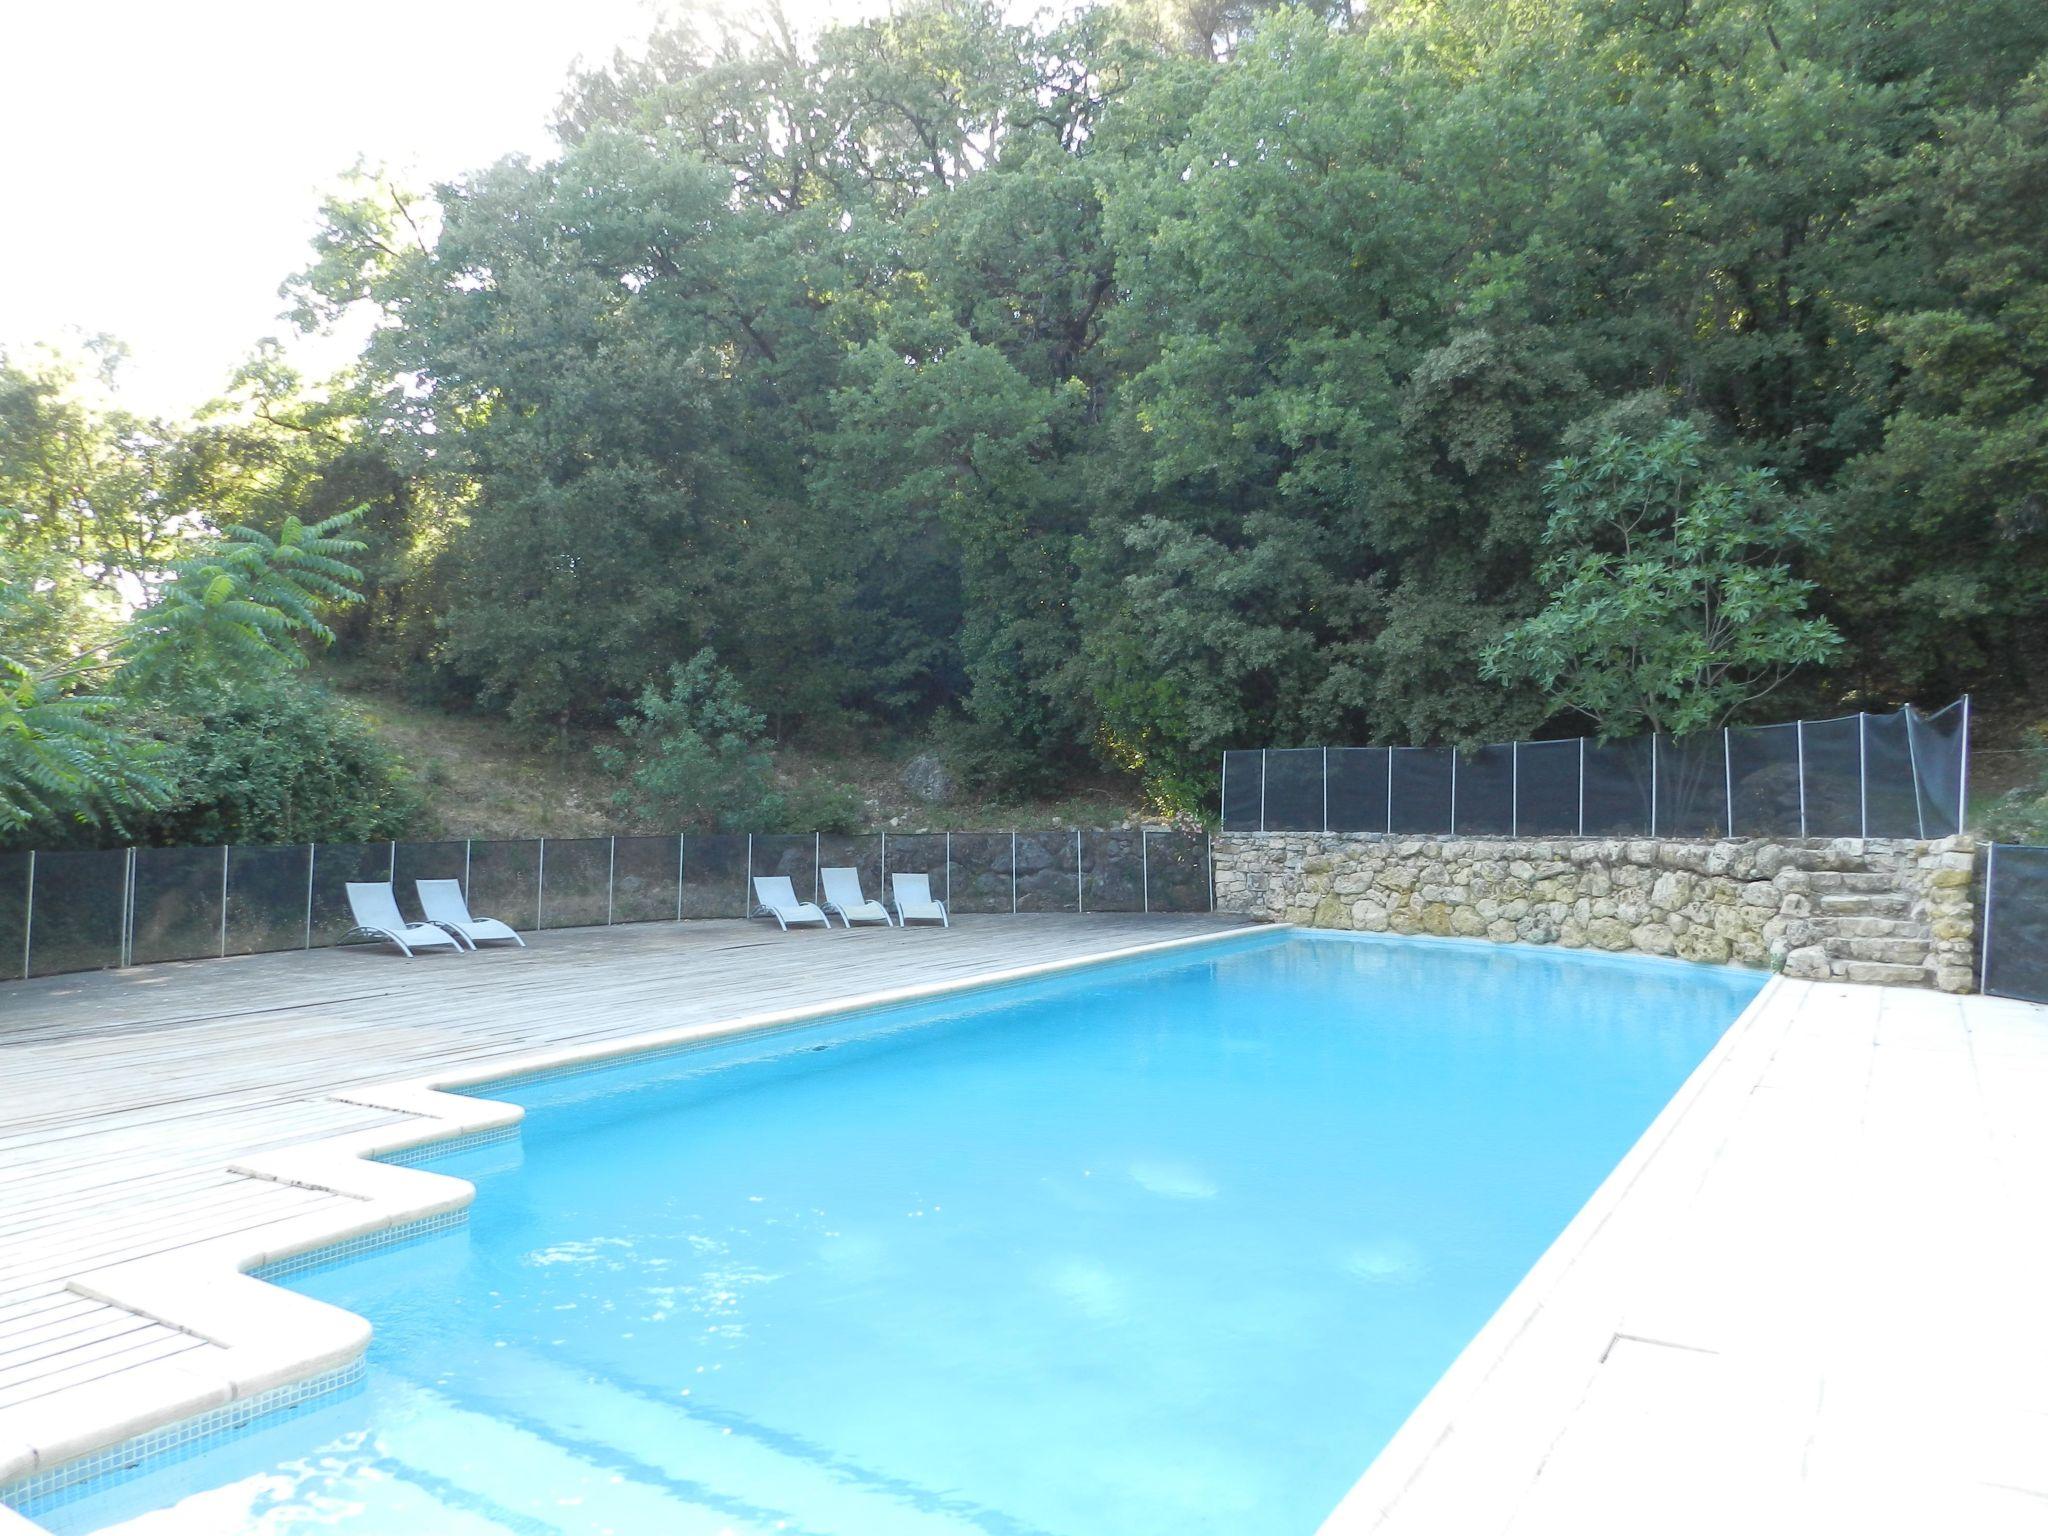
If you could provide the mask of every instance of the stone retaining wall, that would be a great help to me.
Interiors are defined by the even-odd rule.
[[[1453,935],[1679,957],[1780,969],[1790,976],[1973,991],[1975,840],[1799,840],[1499,839],[1296,833],[1227,833],[1213,840],[1217,910],[1320,927],[1405,934]]]

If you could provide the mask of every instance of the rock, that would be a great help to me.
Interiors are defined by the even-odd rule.
[[[1790,950],[1785,957],[1783,972],[1788,977],[1813,980],[1825,980],[1830,976],[1829,963],[1824,949],[1816,944]]]
[[[955,795],[957,787],[953,774],[936,753],[925,752],[915,756],[901,769],[900,782],[907,791],[921,801],[935,805],[948,803]]]

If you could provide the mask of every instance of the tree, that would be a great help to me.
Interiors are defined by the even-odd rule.
[[[780,826],[785,808],[773,785],[773,754],[765,738],[766,719],[748,705],[737,680],[708,648],[671,668],[666,689],[648,688],[618,726],[628,746],[599,749],[600,764],[623,781],[613,800],[617,808],[641,823],[667,831],[758,831]]]
[[[1553,705],[1586,715],[1604,739],[1642,731],[1686,735],[1719,727],[1776,688],[1795,668],[1823,663],[1841,642],[1832,625],[1804,611],[1814,583],[1796,577],[1782,560],[1816,543],[1825,530],[1809,511],[1784,494],[1769,471],[1745,467],[1722,475],[1709,466],[1705,435],[1693,424],[1674,422],[1645,441],[1611,433],[1584,457],[1556,461],[1545,484],[1553,509],[1542,539],[1549,554],[1539,575],[1549,599],[1538,613],[1509,632],[1484,655],[1484,674],[1508,685],[1535,685]]]

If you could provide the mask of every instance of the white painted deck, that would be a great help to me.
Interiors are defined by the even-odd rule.
[[[51,1424],[119,1396],[124,1376],[141,1385],[160,1361],[204,1371],[227,1353],[208,1339],[72,1290],[74,1277],[239,1239],[260,1248],[268,1231],[299,1231],[305,1218],[360,1204],[349,1195],[231,1171],[250,1156],[406,1121],[404,1113],[332,1099],[332,1094],[773,1010],[807,1008],[896,988],[970,982],[983,975],[1242,926],[1235,918],[1101,915],[957,918],[952,929],[779,931],[764,923],[700,922],[552,931],[529,937],[533,947],[403,958],[380,946],[177,963],[0,985],[0,1449],[35,1444]]]
[[[1419,1409],[1324,1529],[1325,1536],[1724,1536],[1736,1532],[2012,1536],[2048,1534],[2048,1008],[1994,999],[1776,979]]]

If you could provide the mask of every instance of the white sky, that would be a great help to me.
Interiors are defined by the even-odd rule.
[[[421,182],[482,166],[508,152],[548,150],[547,126],[573,60],[607,61],[616,45],[644,38],[656,17],[647,0],[356,0],[321,6],[302,0],[0,0],[0,347],[75,340],[76,333],[112,332],[132,349],[120,386],[124,405],[144,413],[183,414],[219,390],[258,337],[285,334],[277,284],[307,262],[319,195],[360,156]],[[842,9],[834,0],[797,0],[790,12],[809,20]],[[332,360],[332,350],[301,355],[309,365]]]

